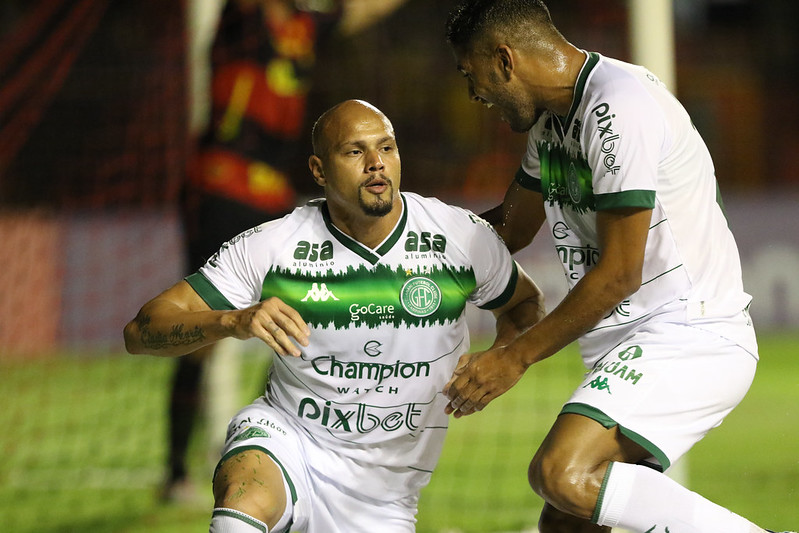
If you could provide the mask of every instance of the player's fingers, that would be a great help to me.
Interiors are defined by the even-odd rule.
[[[284,329],[288,331],[299,341],[304,345],[307,345],[307,338],[310,334],[310,329],[299,313],[294,308],[280,301],[280,310],[283,316],[284,322],[281,324]]]
[[[269,333],[274,340],[281,348],[283,352],[279,355],[285,355],[287,354],[296,357],[301,356],[301,351],[292,341],[283,326],[274,321],[269,321],[264,325],[264,329]],[[304,339],[306,345],[308,339]],[[292,324],[291,328],[296,329]]]
[[[453,411],[455,418],[458,418],[481,411],[489,402],[487,394],[478,399],[474,397],[470,398],[461,403],[459,408],[457,410]]]
[[[449,407],[452,411],[457,411],[462,409],[465,404],[473,405],[473,399],[478,393],[481,397],[483,394],[479,394],[477,388],[473,382],[469,381],[465,382],[462,386],[458,387],[458,382],[463,379],[459,377],[448,392],[448,397],[450,398]]]
[[[291,353],[287,351],[283,344],[279,342],[275,335],[279,329],[275,323],[271,322],[272,326],[268,323],[263,325],[256,321],[252,326],[251,329],[253,336],[260,339],[271,348],[280,356],[285,356]],[[292,345],[290,347],[296,351],[290,355],[299,355],[299,349]]]
[[[262,303],[259,313],[260,319],[264,323],[264,328],[272,334],[281,344],[285,344],[283,334],[295,338],[302,346],[307,346],[309,342],[310,329],[295,309],[276,298],[270,298]],[[270,321],[278,326],[281,331],[269,326]]]

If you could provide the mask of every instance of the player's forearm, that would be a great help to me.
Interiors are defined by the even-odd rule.
[[[178,356],[190,353],[202,347],[232,335],[231,318],[228,313],[216,311],[186,311],[169,302],[149,302],[124,329],[125,344],[127,351],[133,354],[148,354],[160,356]]]
[[[625,298],[637,290],[637,285],[608,275],[598,270],[589,273],[566,296],[559,305],[534,326],[518,337],[508,348],[526,367],[534,364],[556,353],[579,338],[591,329],[605,317]]]
[[[496,336],[492,347],[504,346],[508,345],[534,325],[540,321],[546,314],[543,294],[540,294],[535,297],[526,299],[507,311],[497,316],[496,325]]]

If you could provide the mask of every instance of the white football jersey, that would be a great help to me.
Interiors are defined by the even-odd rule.
[[[464,308],[467,302],[489,310],[507,302],[515,289],[517,268],[501,240],[485,221],[469,211],[410,193],[403,193],[403,213],[396,227],[380,246],[371,250],[343,233],[332,224],[324,201],[313,201],[282,218],[245,232],[225,244],[199,271],[186,279],[213,309],[243,309],[269,297],[278,297],[298,311],[311,329],[309,347],[301,347],[302,357],[275,357],[267,390],[268,401],[282,409],[324,447],[332,448],[362,465],[373,465],[375,475],[366,480],[348,471],[324,472],[327,477],[366,494],[401,495],[423,487],[437,463],[448,423],[442,391],[460,356],[470,348]]]
[[[757,349],[747,310],[751,297],[743,291],[739,253],[723,212],[710,154],[684,108],[655,76],[644,68],[589,52],[576,84],[573,102],[566,118],[546,111],[529,132],[527,151],[516,179],[521,185],[542,193],[549,225],[570,289],[598,262],[601,253],[596,228],[596,211],[633,206],[653,209],[646,249],[641,288],[579,340],[587,366],[631,332],[651,319],[685,321],[719,332],[756,355]]]

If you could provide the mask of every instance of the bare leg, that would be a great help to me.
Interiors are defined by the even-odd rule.
[[[231,456],[221,464],[214,479],[213,488],[216,508],[224,508],[237,510],[266,523],[270,530],[275,526],[285,512],[287,502],[283,475],[276,463],[263,451],[250,449]]]

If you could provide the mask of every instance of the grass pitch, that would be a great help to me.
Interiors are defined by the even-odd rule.
[[[211,505],[210,484],[214,452],[204,449],[202,439],[195,439],[191,455],[192,473],[203,496],[196,506],[163,505],[156,497],[165,458],[166,399],[173,360],[138,356],[58,354],[30,361],[0,359],[4,405],[0,412],[0,513],[4,531],[19,533],[37,532],[156,533],[207,531]],[[583,370],[576,352],[572,348],[532,368],[516,387],[479,414],[452,421],[444,453],[430,485],[421,493],[418,533],[522,531],[534,527],[542,501],[527,488],[526,466],[570,392],[579,383]],[[688,484],[694,490],[764,526],[775,530],[795,529],[799,522],[799,335],[761,335],[761,364],[749,395],[727,420],[694,448],[687,458]],[[242,404],[257,395],[263,361],[256,356],[247,356],[243,376],[253,377],[244,385]],[[707,379],[724,379],[724,368]]]

